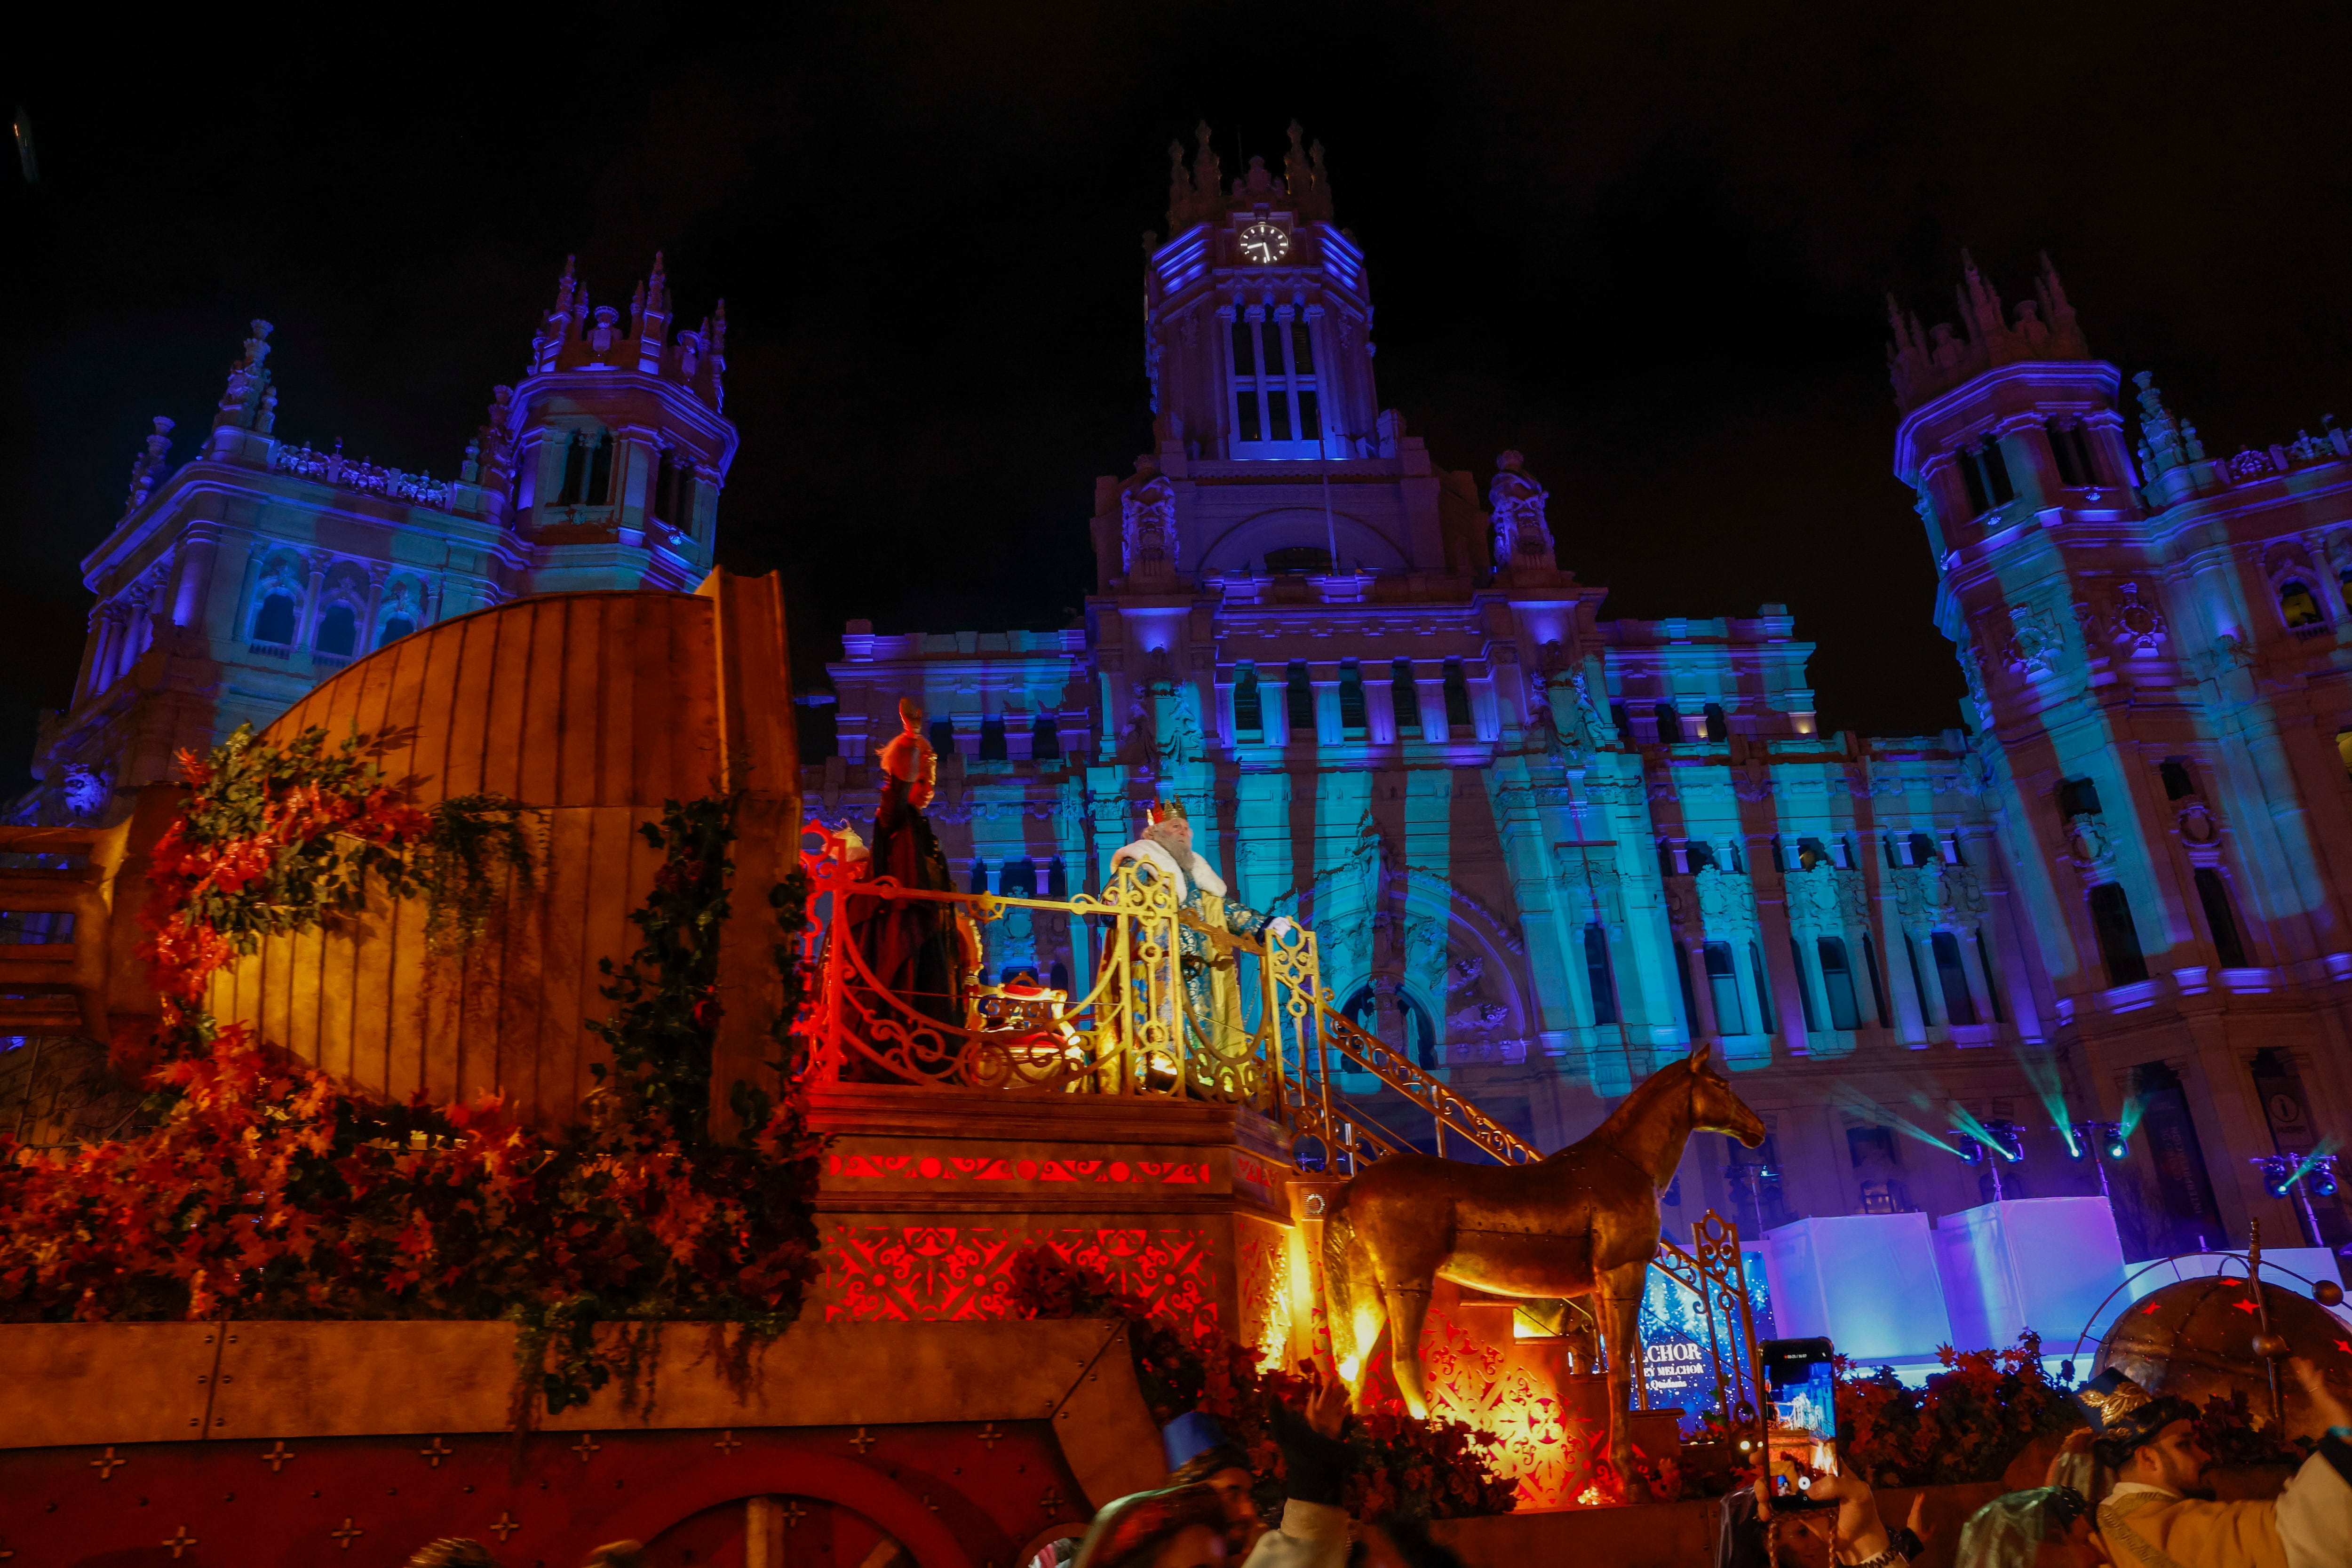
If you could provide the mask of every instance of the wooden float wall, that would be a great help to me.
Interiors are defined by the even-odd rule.
[[[661,858],[637,830],[670,800],[712,794],[722,764],[712,599],[656,591],[537,596],[458,618],[414,634],[353,664],[313,690],[264,733],[279,742],[316,724],[338,741],[352,729],[394,734],[381,763],[423,804],[478,792],[509,795],[539,809],[537,886],[512,889],[481,942],[454,955],[428,953],[424,904],[377,900],[354,931],[272,938],[215,981],[212,1006],[219,1016],[252,1021],[265,1039],[363,1088],[403,1100],[416,1089],[443,1100],[502,1090],[519,1115],[549,1129],[570,1120],[604,1049],[583,1026],[613,1007],[598,992],[600,957],[625,958],[640,940],[625,918],[647,893]]]

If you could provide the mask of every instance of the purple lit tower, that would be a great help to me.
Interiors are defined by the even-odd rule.
[[[160,418],[134,466],[122,517],[82,566],[97,602],[71,707],[44,721],[35,764],[41,785],[16,809],[18,820],[104,821],[121,792],[165,777],[178,748],[205,749],[245,721],[262,726],[351,659],[433,622],[521,595],[580,589],[693,588],[710,566],[718,499],[739,440],[723,410],[724,306],[698,330],[672,331],[671,302],[659,256],[626,310],[593,305],[568,265],[519,384],[499,388],[453,480],[407,473],[280,438],[268,322],[256,321],[205,436],[189,461],[172,465],[172,421]]]
[[[2146,1252],[2242,1244],[2249,1215],[2274,1243],[2352,1240],[2340,1205],[2324,1191],[2281,1198],[2266,1191],[2255,1157],[2309,1152],[2352,1129],[2344,1054],[2352,986],[2352,889],[2335,868],[2352,862],[2352,443],[2338,430],[2215,459],[2141,373],[2127,404],[2117,368],[2095,358],[2047,260],[2034,293],[2011,313],[1972,263],[1958,294],[1959,322],[1923,331],[1916,318],[1895,309],[1890,363],[1902,418],[1894,468],[1915,491],[1940,575],[1936,617],[1962,662],[1996,851],[2031,933],[2019,1005],[2044,1017],[2080,1105],[2138,1130],[2138,1174],[2119,1204]]]

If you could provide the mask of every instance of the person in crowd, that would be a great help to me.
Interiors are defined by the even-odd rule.
[[[2083,1493],[2069,1486],[2050,1486],[2004,1494],[1981,1506],[1963,1526],[1954,1568],[2100,1568],[2106,1561],[2104,1550],[2094,1531],[2094,1509]]]
[[[1171,1468],[1167,1485],[1171,1488],[1196,1485],[1207,1486],[1217,1497],[1224,1516],[1227,1544],[1235,1552],[1246,1552],[1265,1528],[1255,1497],[1255,1479],[1247,1458],[1213,1419],[1197,1411],[1181,1415],[1163,1429],[1163,1441]]]
[[[407,1562],[406,1568],[499,1568],[499,1564],[488,1548],[478,1541],[463,1538],[442,1538],[430,1542],[415,1552]]]
[[[1237,1561],[1246,1568],[1343,1568],[1349,1553],[1349,1518],[1340,1503],[1350,1457],[1341,1436],[1349,1414],[1344,1385],[1336,1380],[1317,1386],[1304,1417],[1280,1403],[1273,1406],[1274,1431],[1285,1459],[1285,1500],[1280,1524],[1256,1533],[1252,1546],[1242,1531],[1255,1529],[1255,1522],[1236,1530],[1228,1500],[1203,1481],[1166,1488],[1115,1500],[1098,1513],[1078,1550],[1072,1568],[1223,1568]]]
[[[1759,1474],[1752,1489],[1752,1526],[1747,1521],[1749,1509],[1726,1510],[1726,1528],[1718,1550],[1718,1561],[1770,1564],[1775,1559],[1769,1542],[1775,1522],[1790,1523],[1821,1538],[1829,1545],[1832,1561],[1848,1568],[1904,1568],[1922,1548],[1916,1528],[1920,1515],[1916,1502],[1908,1526],[1891,1533],[1880,1518],[1874,1491],[1862,1478],[1832,1461],[1826,1472],[1814,1476],[1807,1493],[1812,1500],[1835,1501],[1836,1510],[1775,1510],[1769,1468]]]
[[[646,1555],[643,1544],[634,1540],[624,1540],[597,1547],[591,1552],[583,1568],[646,1568]]]
[[[2073,1395],[2090,1423],[2087,1449],[2113,1482],[2096,1506],[2096,1530],[2116,1568],[2346,1568],[2352,1563],[2352,1412],[2310,1361],[2295,1358],[2287,1363],[2328,1428],[2315,1449],[2276,1500],[2221,1502],[2198,1494],[2210,1457],[2197,1443],[2194,1408],[2181,1398],[2152,1395],[2118,1369],[2109,1369]]]

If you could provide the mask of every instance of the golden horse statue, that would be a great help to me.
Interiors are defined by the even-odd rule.
[[[1476,1165],[1414,1153],[1390,1155],[1354,1176],[1329,1202],[1325,1226],[1326,1285],[1335,1359],[1352,1395],[1360,1395],[1373,1349],[1386,1323],[1396,1384],[1413,1415],[1429,1413],[1420,1344],[1434,1278],[1494,1294],[1522,1299],[1597,1297],[1596,1319],[1605,1349],[1612,1408],[1609,1458],[1629,1492],[1634,1483],[1629,1410],[1639,1307],[1660,1238],[1659,1193],[1671,1182],[1693,1131],[1725,1132],[1751,1149],[1763,1143],[1767,1129],[1712,1064],[1703,1041],[1684,1059],[1653,1073],[1589,1136],[1535,1163],[1515,1165]]]

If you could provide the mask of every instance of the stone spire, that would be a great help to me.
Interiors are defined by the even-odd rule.
[[[271,348],[268,339],[274,327],[267,320],[254,319],[249,324],[251,334],[244,342],[242,357],[231,369],[213,422],[215,427],[256,428],[265,412],[265,394],[269,391],[270,374],[265,367]],[[274,395],[267,401],[274,417]]]
[[[125,515],[134,512],[147,500],[167,470],[173,420],[159,416],[152,420],[153,433],[147,437],[142,454],[134,460],[125,507]]]
[[[1171,193],[1168,220],[1171,236],[1197,223],[1213,220],[1223,213],[1221,163],[1212,144],[1212,132],[1205,120],[1195,127],[1196,149],[1189,176],[1183,167],[1181,141],[1171,142]]]
[[[1904,310],[1890,293],[1888,306],[1892,339],[1888,348],[1889,372],[1898,408],[1906,413],[1999,365],[2026,361],[2084,360],[2093,357],[2056,272],[2045,253],[2036,285],[2037,300],[2020,300],[2010,321],[1999,292],[1963,250],[1963,277],[1955,292],[1958,326],[1942,322],[1923,333],[1917,317]]]
[[[1285,182],[1289,198],[1300,219],[1329,221],[1334,216],[1330,188],[1325,167],[1322,143],[1318,140],[1310,149],[1302,149],[1303,128],[1295,119],[1287,128],[1289,146],[1285,157]]]

